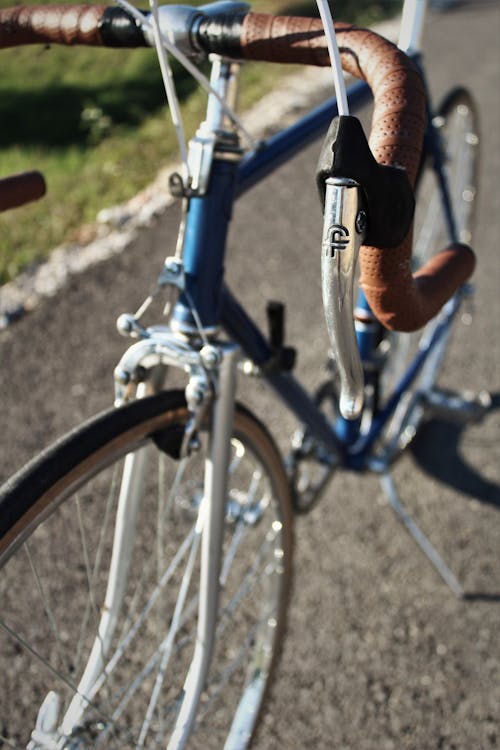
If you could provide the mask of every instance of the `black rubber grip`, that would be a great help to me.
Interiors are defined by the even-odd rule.
[[[244,12],[238,15],[222,13],[209,17],[204,17],[196,31],[196,36],[198,45],[205,53],[214,53],[234,58],[241,58],[241,40],[243,20],[248,13]]]
[[[52,44],[121,47],[141,47],[148,46],[143,34],[135,19],[120,8],[86,4],[67,5],[54,3],[50,5],[34,6],[16,6],[9,8],[0,8],[0,48],[4,48],[32,44]]]
[[[149,46],[146,41],[142,30],[131,16],[124,9],[114,6],[110,6],[105,9],[99,22],[99,29],[104,45],[108,47],[123,48],[132,48]],[[148,14],[144,11],[140,11],[145,15]]]

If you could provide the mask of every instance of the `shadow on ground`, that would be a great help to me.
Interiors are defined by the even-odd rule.
[[[424,426],[412,447],[412,452],[417,463],[424,472],[438,480],[481,502],[495,506],[500,509],[500,486],[495,482],[490,481],[481,475],[477,469],[466,462],[460,450],[461,441],[467,424],[454,423],[437,418],[433,418]],[[492,395],[491,404],[484,414],[484,420],[493,412],[500,408],[500,393]]]
[[[484,477],[479,470],[464,459],[461,449],[463,434],[467,425],[433,418],[421,430],[412,447],[413,456],[420,469],[428,475],[457,490],[462,494],[500,510],[500,484]],[[466,593],[463,598],[468,601],[500,602],[500,592],[489,592],[478,591]],[[492,395],[491,404],[484,414],[483,420],[500,408],[500,393]]]

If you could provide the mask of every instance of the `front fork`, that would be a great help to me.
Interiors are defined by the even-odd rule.
[[[226,343],[221,349],[221,361],[218,372],[217,393],[211,409],[208,450],[205,465],[203,502],[201,508],[203,526],[197,634],[194,655],[184,685],[184,696],[173,734],[168,745],[168,750],[180,750],[184,748],[194,725],[199,701],[206,682],[215,638],[219,593],[219,583],[228,487],[227,485],[236,387],[236,366],[238,355],[238,346]]]
[[[201,534],[200,587],[197,630],[194,654],[184,685],[182,705],[167,750],[182,750],[194,726],[199,701],[206,682],[215,638],[219,595],[219,583],[228,487],[228,474],[235,402],[237,363],[240,348],[231,342],[208,347],[208,352],[186,351],[185,358],[191,361],[192,373],[186,391],[191,406],[192,422],[199,424],[206,411],[209,421],[207,456],[205,462],[203,499],[200,505],[196,531]],[[60,735],[69,736],[81,722],[87,708],[106,683],[111,644],[121,613],[132,556],[144,481],[146,446],[126,457],[118,503],[111,560],[104,606],[93,646],[76,694],[65,714],[59,728]],[[147,385],[138,389],[137,396],[145,395],[154,383],[157,372],[163,382],[165,364],[173,365],[180,352],[173,353],[171,339],[159,337],[154,347],[158,359]],[[152,340],[135,344],[123,358],[116,371],[122,375],[128,370],[133,375],[132,362],[137,372],[151,354]],[[194,438],[184,445],[186,451],[193,450],[196,442]],[[199,367],[192,367],[196,354],[199,358]],[[199,394],[198,403],[192,393],[195,389]],[[203,389],[203,371],[206,375]]]

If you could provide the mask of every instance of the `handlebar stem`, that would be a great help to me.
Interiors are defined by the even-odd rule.
[[[190,195],[200,196],[206,194],[208,187],[215,153],[220,157],[224,151],[224,158],[239,160],[241,156],[238,135],[220,102],[213,94],[209,94],[206,117],[189,143],[188,158],[189,186]],[[210,82],[212,87],[219,95],[226,105],[233,110],[236,105],[238,89],[240,64],[227,60],[216,55],[211,55],[212,69]]]
[[[228,60],[216,55],[211,55],[210,59],[212,63],[211,85],[220,96],[229,109],[235,110],[237,103],[239,84],[239,72],[241,67],[241,63]],[[220,131],[233,132],[235,127],[223,109],[219,100],[214,95],[209,95],[205,125],[212,132],[216,133]]]
[[[363,405],[364,380],[362,366],[357,344],[353,315],[353,293],[356,268],[360,247],[363,241],[366,222],[366,216],[361,206],[361,198],[359,184],[350,179],[330,177],[326,180],[326,184],[321,267],[323,301],[327,330],[340,378],[340,389],[339,406],[341,414],[345,419],[354,420],[360,416]]]

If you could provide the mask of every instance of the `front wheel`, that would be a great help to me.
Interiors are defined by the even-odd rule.
[[[54,748],[123,750],[127,748],[166,748],[183,696],[183,686],[195,643],[199,579],[200,510],[203,494],[203,467],[207,434],[201,430],[201,449],[187,459],[177,458],[188,414],[182,394],[176,392],[157,395],[102,414],[63,439],[10,481],[0,492],[0,650],[3,695],[0,722],[0,746],[41,750]],[[290,580],[292,518],[288,485],[277,450],[267,432],[249,411],[236,407],[229,474],[216,641],[209,679],[200,702],[194,737],[189,739],[189,748],[246,748],[254,732],[282,635]]]

